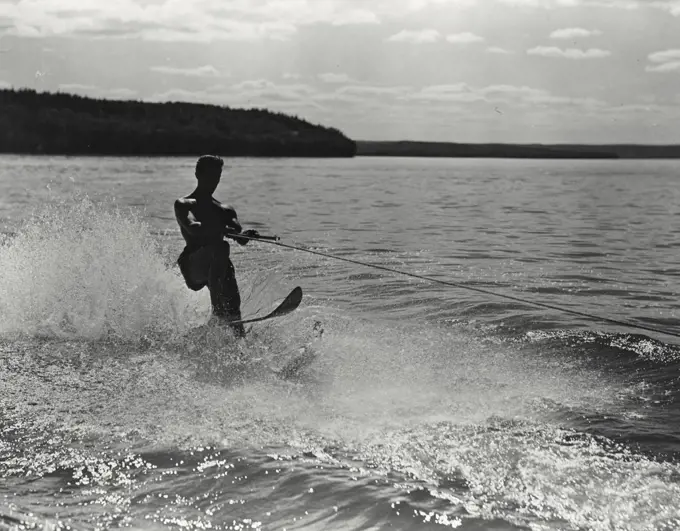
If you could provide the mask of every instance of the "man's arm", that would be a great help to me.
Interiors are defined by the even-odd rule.
[[[221,207],[223,208],[225,224],[226,234],[238,234],[242,232],[242,227],[238,219],[234,207]]]
[[[258,237],[260,234],[253,230],[248,230],[242,233],[242,227],[237,217],[234,207],[223,207],[226,214],[227,223],[226,221],[225,235],[231,238],[241,245],[246,245],[250,240],[247,238],[240,238],[235,234],[242,234],[254,237]]]
[[[225,221],[225,229],[224,234],[238,243],[244,246],[248,241],[236,236],[242,232],[242,227],[238,219],[234,208],[230,206],[229,207],[223,206],[224,217]]]
[[[176,200],[174,207],[175,217],[181,228],[185,230],[190,236],[200,236],[202,233],[202,224],[198,221],[195,218],[191,212],[191,207],[196,204],[196,200],[188,198],[181,198]]]

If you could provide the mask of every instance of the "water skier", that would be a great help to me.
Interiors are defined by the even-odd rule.
[[[242,245],[246,245],[249,240],[245,238],[238,238],[238,234],[257,238],[260,234],[255,230],[243,231],[233,207],[224,205],[212,197],[220,181],[224,162],[220,157],[205,155],[198,159],[195,170],[197,185],[192,193],[175,201],[174,208],[176,218],[186,245],[178,259],[180,270],[188,287],[196,292],[207,286],[210,293],[213,318],[225,323],[241,320],[241,302],[233,265],[230,259],[230,245],[223,237],[227,236]],[[242,324],[229,324],[237,337],[245,337],[245,331]]]

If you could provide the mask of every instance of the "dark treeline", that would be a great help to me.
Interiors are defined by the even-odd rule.
[[[475,144],[432,142],[398,141],[357,141],[357,156],[392,156],[437,157],[522,158],[573,159],[660,158],[680,158],[680,146],[676,145],[661,146],[647,145],[572,145],[562,144],[554,145],[532,144]]]
[[[87,155],[196,155],[211,153],[227,156],[308,157],[350,157],[355,155],[356,144],[336,129],[318,126],[298,118],[261,109],[243,110],[204,104],[101,100],[60,93],[41,93],[31,90],[0,90],[0,152],[11,153]]]

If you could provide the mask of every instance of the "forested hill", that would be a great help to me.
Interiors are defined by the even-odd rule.
[[[352,157],[356,151],[356,144],[336,129],[318,126],[298,118],[261,109],[243,110],[204,104],[101,100],[60,93],[41,93],[31,90],[6,90],[0,90],[0,152],[10,153],[93,155],[199,155],[207,153],[230,156]]]

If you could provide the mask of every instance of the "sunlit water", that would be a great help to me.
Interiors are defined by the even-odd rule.
[[[247,316],[266,312],[296,284],[306,292],[303,306],[291,315],[254,326],[246,342],[237,342],[219,330],[200,328],[209,318],[208,294],[187,290],[174,263],[183,245],[172,214],[173,199],[192,191],[192,159],[1,157],[0,170],[0,346],[0,529],[112,529],[315,529],[672,530],[680,528],[680,350],[676,336],[640,331],[262,243],[232,249]],[[680,289],[679,162],[365,159],[347,160],[231,160],[217,197],[234,204],[244,225],[282,237],[282,242],[402,271],[680,334],[678,293]],[[273,373],[303,348],[312,349],[317,357],[296,380],[282,380]],[[320,340],[312,331],[317,320],[325,327]]]

